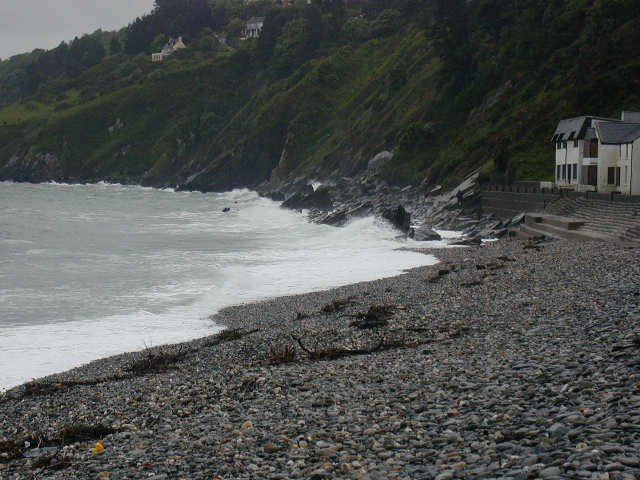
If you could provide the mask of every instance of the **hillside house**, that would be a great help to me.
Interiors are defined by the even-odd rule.
[[[265,17],[252,17],[247,21],[246,28],[246,37],[258,37],[264,24]]]
[[[606,193],[640,194],[640,112],[623,112],[621,120],[590,116],[584,116],[560,121],[552,139],[556,150],[555,173],[556,184],[561,187],[578,191],[595,191]]]
[[[162,61],[166,57],[178,50],[186,48],[186,46],[182,40],[182,36],[179,36],[177,40],[174,40],[171,36],[168,41],[162,48],[161,52],[157,53],[152,53],[152,61]]]

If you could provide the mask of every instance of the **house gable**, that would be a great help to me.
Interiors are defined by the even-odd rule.
[[[613,145],[631,143],[639,137],[640,137],[640,123],[612,122],[597,122],[596,127],[601,144],[605,144]]]
[[[591,127],[594,120],[599,121],[604,121],[615,122],[618,120],[591,116],[583,116],[569,119],[561,120],[558,125],[551,140],[553,143],[558,142],[574,140],[585,139],[588,129]]]

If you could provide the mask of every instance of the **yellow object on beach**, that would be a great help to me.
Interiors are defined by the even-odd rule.
[[[105,448],[101,443],[97,442],[95,445],[95,447],[90,451],[96,453],[101,451]]]

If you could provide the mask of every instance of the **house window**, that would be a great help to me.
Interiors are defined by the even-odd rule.
[[[556,147],[559,151],[562,147],[562,142],[557,142]]]
[[[561,166],[559,165],[557,165],[556,179],[559,180],[561,179]]]
[[[574,140],[573,145],[574,148],[578,148],[579,144],[579,141],[578,140]]]
[[[598,140],[596,139],[592,139],[590,143],[590,147],[589,156],[591,158],[597,158],[598,156]]]
[[[608,172],[607,181],[608,185],[611,185],[620,186],[620,167],[608,167]]]
[[[628,166],[625,166],[624,180],[624,184],[627,184],[628,182]]]
[[[567,177],[566,172],[567,174],[566,169],[566,165],[562,165],[562,177],[560,177],[564,180],[566,180]]]
[[[573,164],[573,171],[572,178],[573,180],[577,180],[578,176],[578,164]]]

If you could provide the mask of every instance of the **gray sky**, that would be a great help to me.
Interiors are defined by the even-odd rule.
[[[52,49],[62,42],[71,40],[75,37],[101,29],[106,31],[117,30],[127,25],[140,16],[151,11],[155,0],[0,0],[0,30],[2,37],[0,44],[0,57],[4,60],[15,54],[30,52],[35,48]]]

